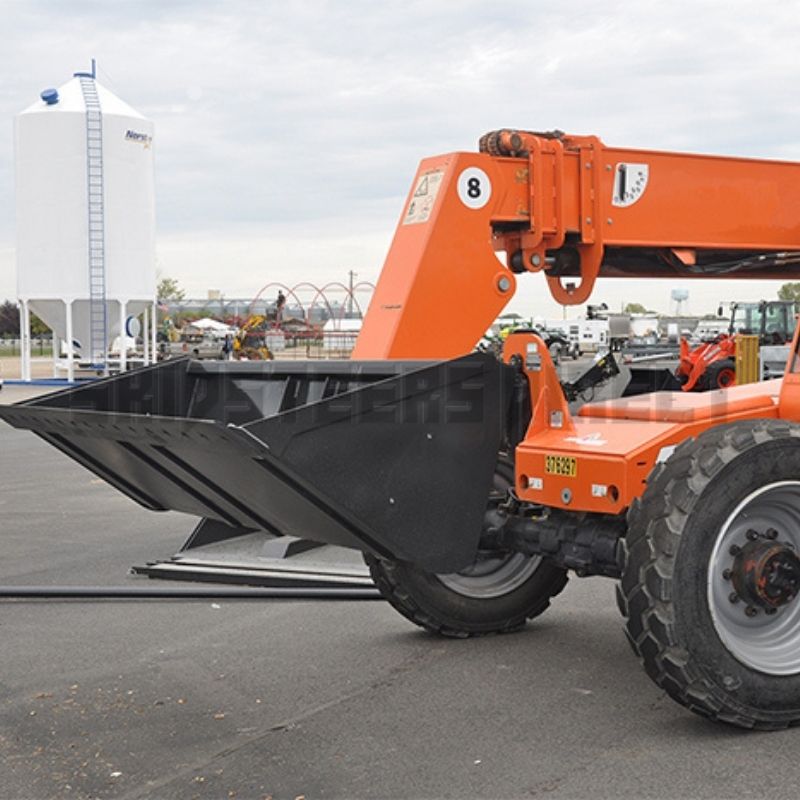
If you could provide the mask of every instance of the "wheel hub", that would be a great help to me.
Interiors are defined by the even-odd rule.
[[[767,534],[761,535],[756,532],[748,531],[748,543],[736,552],[730,575],[736,594],[748,604],[748,608],[759,608],[769,611],[775,610],[791,602],[800,591],[800,559],[790,544],[774,541],[773,535],[774,529],[770,529]]]
[[[800,479],[769,483],[760,487],[744,498],[732,510],[719,531],[708,562],[708,595],[709,609],[716,632],[730,653],[748,667],[770,675],[800,675],[800,581]]]

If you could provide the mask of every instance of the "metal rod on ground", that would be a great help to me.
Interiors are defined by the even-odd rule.
[[[371,600],[381,598],[378,590],[370,587],[348,588],[331,588],[309,587],[305,588],[283,587],[248,589],[172,587],[154,588],[114,586],[0,586],[0,600],[23,599],[173,599],[181,600],[198,599],[235,599],[239,600],[276,599],[347,600]]]

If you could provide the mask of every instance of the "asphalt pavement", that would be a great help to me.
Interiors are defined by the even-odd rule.
[[[705,721],[668,700],[645,675],[625,642],[610,580],[573,578],[545,615],[518,634],[463,641],[442,640],[419,631],[382,601],[0,601],[0,796],[4,798],[154,798],[475,798],[794,798],[798,797],[800,730],[756,735]],[[190,517],[144,511],[31,434],[0,425],[0,584],[143,585],[144,579],[127,575],[129,566],[173,554],[194,526]],[[22,396],[17,387],[5,387],[0,403]]]

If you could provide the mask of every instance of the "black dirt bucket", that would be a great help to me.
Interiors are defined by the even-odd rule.
[[[0,416],[13,426],[31,430],[148,509],[180,511],[222,522],[229,526],[356,548],[381,556],[410,561],[437,573],[461,569],[474,559],[498,451],[501,447],[513,373],[489,355],[474,354],[447,362],[209,362],[178,359],[9,406],[0,406]]]
[[[660,368],[632,367],[630,371],[630,379],[622,394],[625,397],[660,391],[681,391],[681,384],[670,369]]]

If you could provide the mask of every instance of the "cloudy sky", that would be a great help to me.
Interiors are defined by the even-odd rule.
[[[99,81],[155,122],[159,270],[199,297],[216,287],[229,296],[251,297],[266,282],[345,280],[351,268],[363,279],[376,280],[418,161],[427,154],[474,149],[481,133],[503,126],[597,134],[610,145],[800,159],[800,55],[800,8],[795,1],[651,2],[504,0],[303,1],[109,0],[0,0],[3,33],[0,67],[0,298],[15,296],[12,119],[46,87],[61,84],[97,57]],[[630,280],[601,282],[593,297],[615,306],[633,300],[667,311],[672,283]],[[775,282],[691,282],[690,309],[709,312],[719,300],[774,296]],[[511,307],[526,314],[560,315],[544,290],[543,277],[525,276]]]

